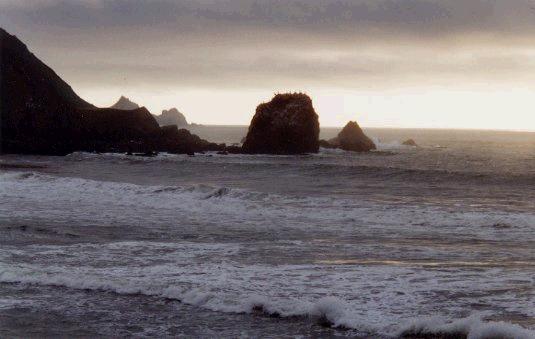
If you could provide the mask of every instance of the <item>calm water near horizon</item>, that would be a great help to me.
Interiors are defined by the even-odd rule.
[[[267,337],[351,337],[396,338],[404,329],[413,328],[427,334],[469,332],[472,338],[535,338],[535,133],[453,130],[365,129],[378,145],[378,151],[364,154],[322,149],[319,154],[292,156],[202,154],[194,156],[162,154],[149,158],[112,154],[76,153],[63,157],[0,155],[0,337],[120,337]],[[192,132],[214,142],[239,143],[248,128],[244,126],[192,126]],[[340,129],[324,128],[320,138],[333,138]],[[402,146],[400,142],[412,137],[420,147]],[[338,328],[323,327],[326,322]]]

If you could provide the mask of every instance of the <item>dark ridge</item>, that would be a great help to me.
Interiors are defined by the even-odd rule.
[[[95,108],[94,106],[80,98],[67,83],[60,78],[53,70],[37,58],[34,54],[30,52],[25,44],[20,41],[17,37],[6,32],[4,29],[0,28],[1,66],[1,75],[2,111],[20,109],[26,105],[50,107],[51,105],[87,108]]]
[[[0,88],[1,140],[0,153],[63,155],[76,151],[103,152],[138,152],[144,154],[152,154],[161,150],[180,153],[189,153],[210,150],[215,145],[187,132],[180,132],[161,129],[155,119],[144,107],[128,110],[109,108],[98,108],[81,99],[66,82],[28,50],[26,46],[19,39],[0,28]],[[122,103],[127,103],[125,98],[121,98]]]

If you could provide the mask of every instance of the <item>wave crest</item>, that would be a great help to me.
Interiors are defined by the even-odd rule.
[[[288,300],[284,303],[273,302],[267,297],[259,295],[245,296],[241,302],[236,300],[227,301],[218,299],[213,293],[206,292],[198,288],[189,289],[172,286],[162,287],[137,285],[128,283],[79,278],[55,275],[18,272],[3,270],[0,274],[0,283],[12,283],[32,285],[57,286],[75,289],[111,292],[126,295],[138,294],[175,300],[182,303],[218,312],[254,314],[280,318],[301,318],[305,320],[311,320],[322,326],[356,331],[373,335],[389,336],[403,338],[455,338],[478,339],[535,339],[535,331],[527,329],[513,323],[484,321],[483,314],[476,314],[466,318],[452,320],[442,317],[431,317],[412,320],[397,331],[391,332],[382,328],[373,328],[359,320],[359,315],[351,312],[345,301],[335,297],[324,297],[313,302],[303,301],[296,299]]]
[[[483,320],[483,314],[475,314],[466,318],[451,320],[440,317],[432,317],[413,320],[396,333],[396,336],[404,338],[455,338],[478,339],[531,339],[535,338],[535,332],[524,328],[515,324],[503,322],[487,322]]]

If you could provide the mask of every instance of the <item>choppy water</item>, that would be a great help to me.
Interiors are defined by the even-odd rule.
[[[429,335],[461,333],[472,338],[535,338],[535,134],[500,132],[393,130],[368,130],[379,143],[379,151],[364,155],[323,149],[318,155],[295,156],[201,155],[193,157],[163,154],[151,159],[114,154],[72,154],[66,157],[1,156],[0,180],[0,336],[102,336],[273,337],[288,336],[397,337],[406,329]],[[240,127],[201,127],[194,131],[213,141],[238,142],[246,131]],[[399,142],[412,136],[422,147],[402,147]],[[337,134],[335,129],[323,129],[323,138]]]

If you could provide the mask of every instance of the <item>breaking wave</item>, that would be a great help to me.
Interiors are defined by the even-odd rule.
[[[476,314],[466,318],[458,319],[450,319],[442,317],[429,317],[409,320],[404,324],[398,324],[393,328],[376,328],[361,319],[360,315],[352,312],[345,301],[335,297],[322,297],[312,302],[293,299],[282,301],[272,301],[266,297],[258,295],[245,295],[239,300],[227,300],[197,288],[190,289],[171,286],[161,287],[146,285],[140,285],[127,281],[115,282],[111,280],[79,277],[54,274],[18,271],[3,269],[0,265],[0,283],[11,283],[27,285],[55,286],[83,290],[110,292],[125,295],[143,295],[168,299],[217,312],[236,313],[242,313],[281,318],[300,318],[304,321],[312,321],[322,326],[350,330],[356,330],[360,333],[367,333],[372,336],[377,335],[394,338],[451,338],[484,339],[535,339],[535,331],[510,323],[502,322],[484,321],[484,314]]]
[[[477,314],[466,318],[452,320],[442,317],[433,317],[416,319],[403,326],[401,330],[397,332],[397,336],[401,337],[420,338],[456,338],[479,339],[531,339],[535,338],[535,331],[524,328],[518,325],[504,322],[489,322],[482,320],[482,315]]]
[[[319,154],[301,155],[249,155],[239,154],[221,155],[211,152],[192,157],[186,155],[162,153],[154,157],[135,157],[117,153],[108,153],[100,154],[79,152],[73,153],[64,158],[68,161],[89,161],[136,164],[157,163],[205,163],[251,165],[258,165],[265,169],[279,169],[283,166],[296,165],[296,159],[308,159],[312,161],[299,162],[298,165],[311,175],[332,175],[343,176],[348,179],[365,178],[387,180],[412,181],[416,178],[420,181],[434,183],[456,183],[476,185],[483,184],[493,184],[521,186],[532,183],[535,178],[535,174],[530,172],[514,173],[503,172],[499,173],[493,172],[491,167],[480,168],[476,171],[462,166],[454,169],[444,168],[430,168],[414,166],[396,166],[389,163],[381,163],[356,161],[362,158],[382,158],[402,154],[417,152],[423,148],[404,145],[397,141],[384,143],[379,142],[377,151],[363,154],[336,149],[327,149],[321,148]],[[339,161],[344,158],[351,161]]]
[[[500,229],[529,229],[535,221],[535,215],[523,213],[506,213],[495,211],[453,211],[430,205],[424,208],[407,204],[396,204],[395,208],[385,211],[383,202],[378,204],[373,201],[337,198],[326,196],[288,196],[228,187],[199,184],[186,186],[148,186],[117,182],[99,181],[67,177],[59,177],[33,172],[8,172],[0,174],[0,197],[4,197],[7,203],[0,210],[7,216],[11,214],[18,215],[19,211],[8,206],[11,201],[16,206],[16,198],[24,197],[33,203],[35,208],[42,205],[42,214],[57,212],[54,216],[61,217],[71,212],[82,217],[84,213],[96,220],[99,216],[99,212],[104,206],[117,213],[110,214],[105,218],[133,217],[146,219],[165,212],[174,213],[181,211],[190,215],[197,215],[203,218],[217,217],[222,222],[225,215],[233,220],[249,217],[257,218],[261,215],[273,220],[300,219],[301,223],[294,223],[295,226],[309,227],[309,223],[324,220],[330,222],[320,227],[335,228],[339,226],[335,221],[352,222],[346,226],[353,230],[353,223],[359,223],[362,227],[379,223],[397,228],[401,225],[411,225],[417,227],[428,225],[436,225],[436,232],[442,227],[464,226]],[[50,209],[50,204],[71,204],[76,204],[76,211]]]

